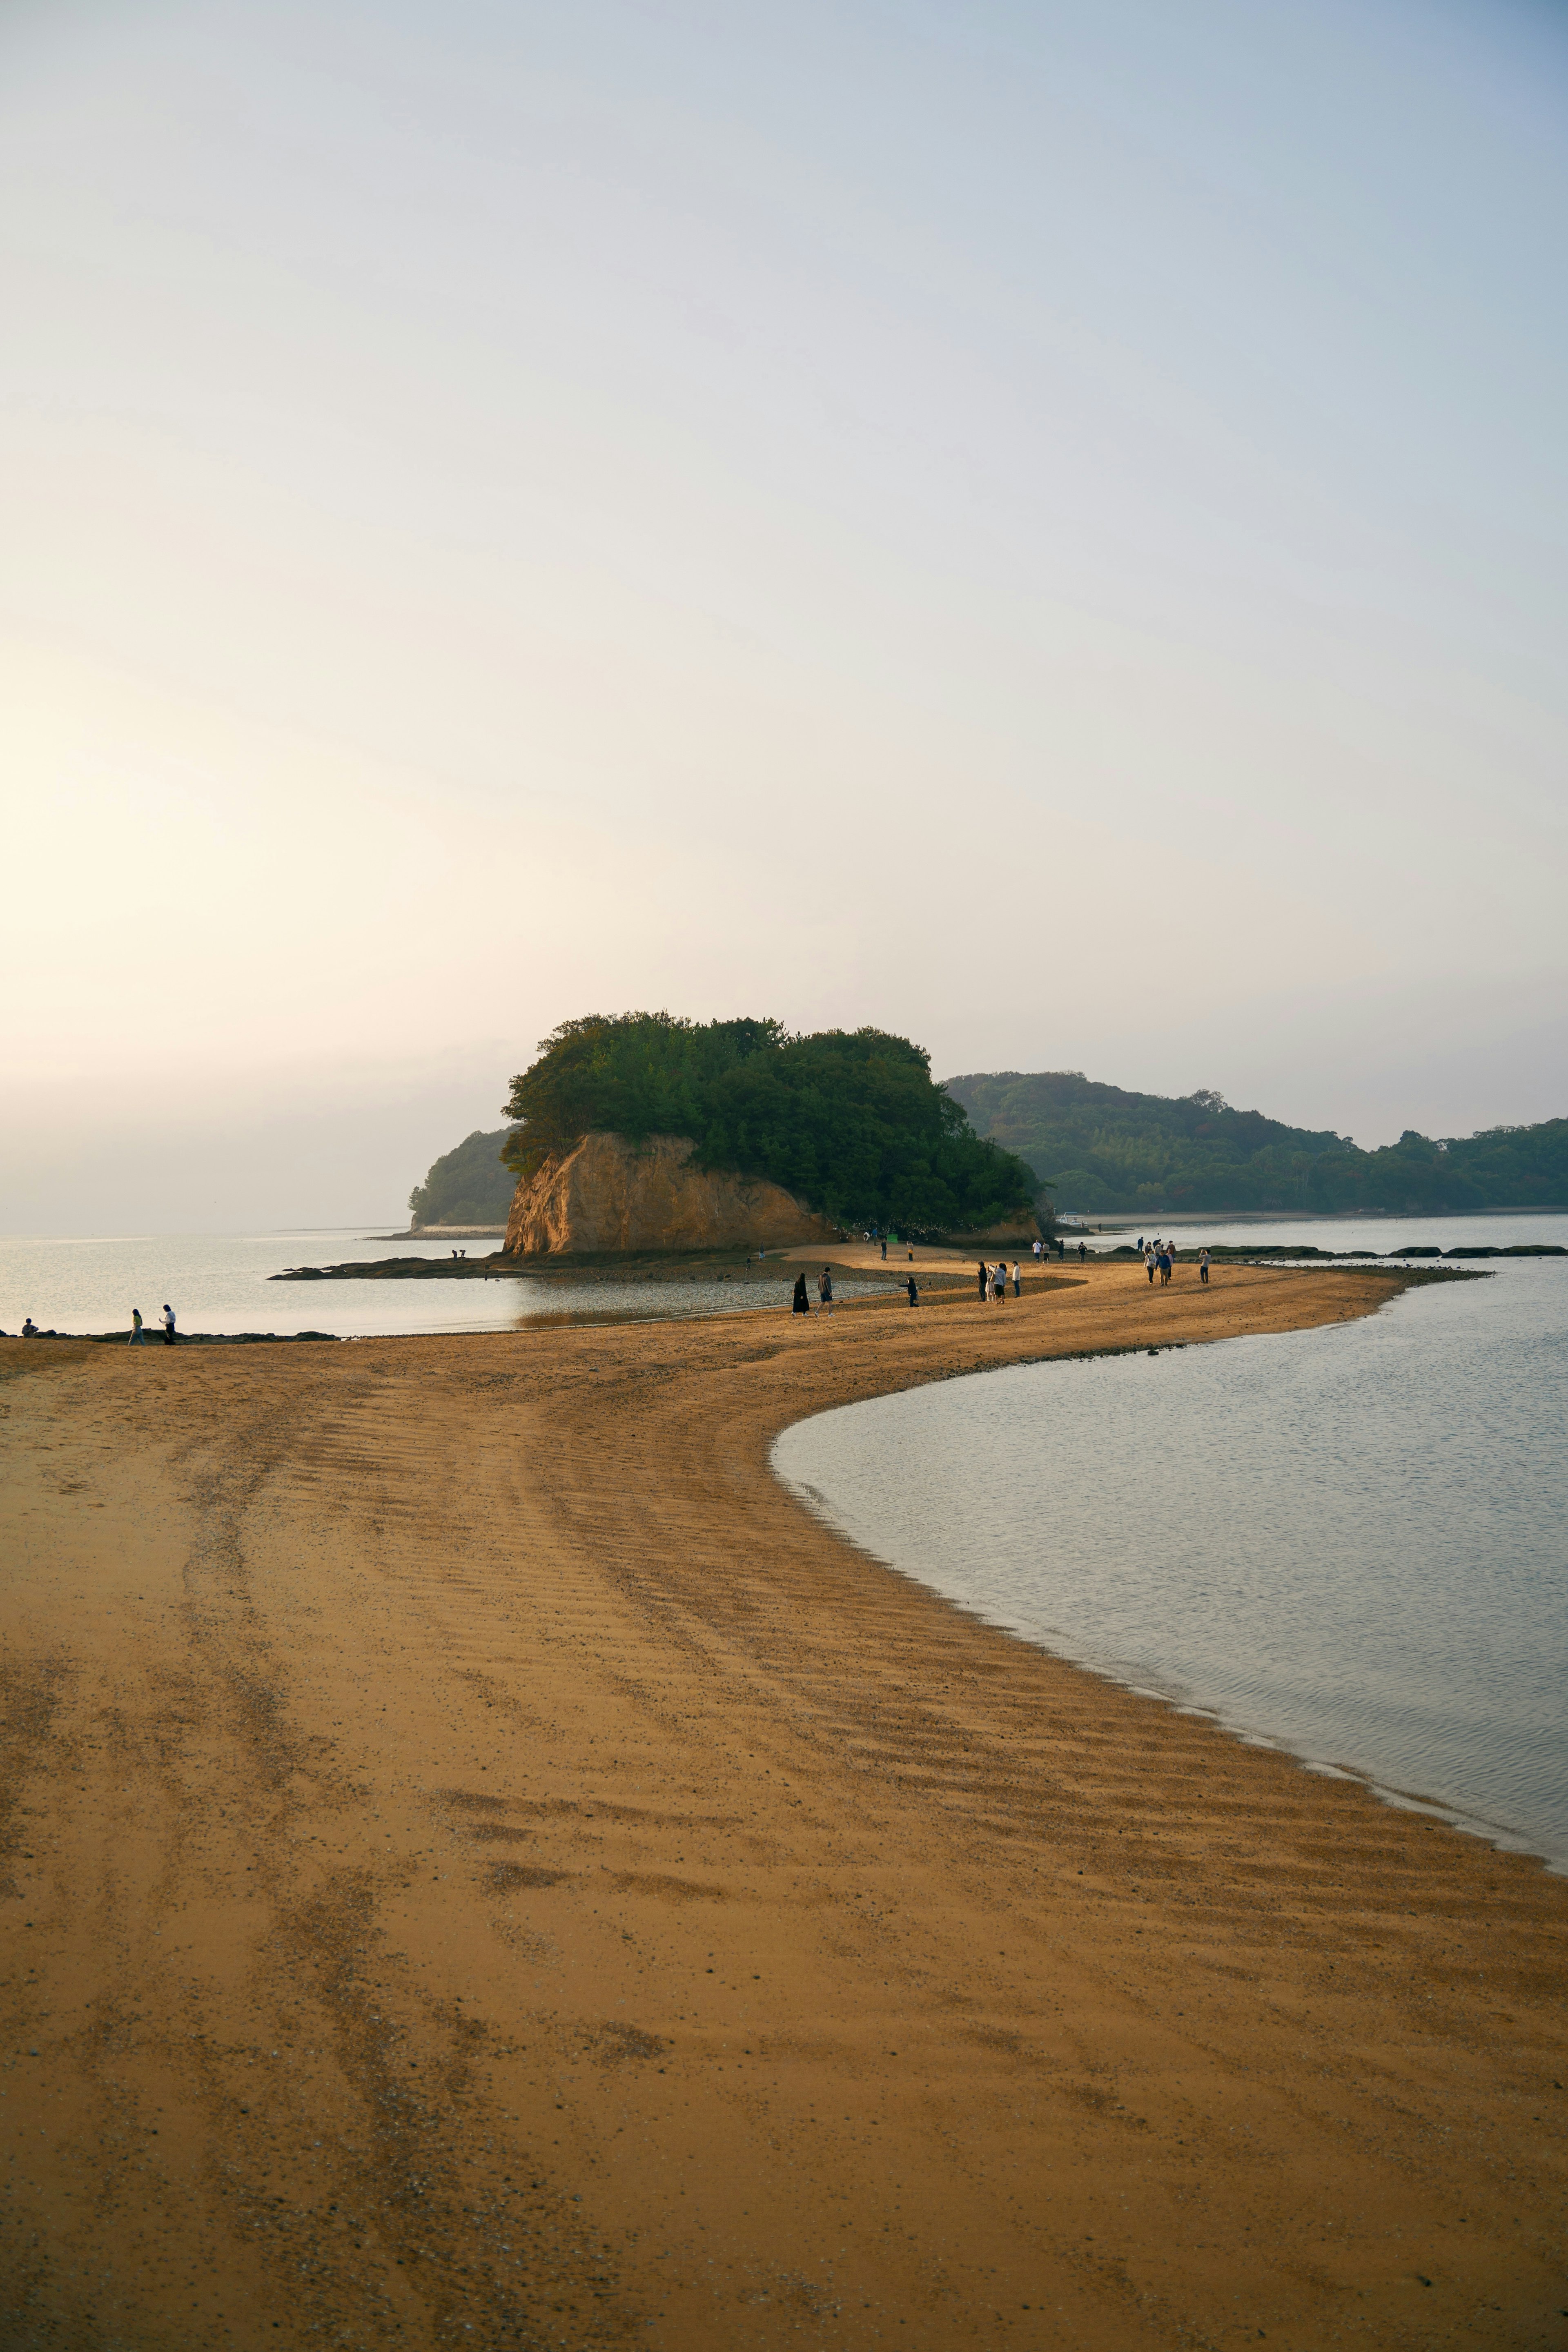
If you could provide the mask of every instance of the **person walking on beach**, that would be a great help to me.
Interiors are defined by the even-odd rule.
[[[907,1278],[907,1286],[909,1304],[911,1308],[917,1307],[919,1302],[919,1293],[915,1276],[911,1274]]]
[[[1209,1279],[1209,1267],[1210,1260],[1208,1249],[1205,1245],[1200,1249],[1198,1259],[1199,1278],[1201,1285],[1207,1286]]]
[[[881,1260],[886,1261],[888,1254],[887,1239],[885,1235],[881,1239],[880,1251]]]
[[[142,1317],[139,1308],[132,1307],[132,1327],[128,1344],[143,1344]]]
[[[1021,1296],[1021,1265],[1019,1261],[1014,1261],[1012,1276],[1014,1295],[1016,1298]]]
[[[1162,1247],[1158,1261],[1162,1286],[1168,1286],[1172,1276],[1173,1245],[1168,1243]]]
[[[792,1313],[808,1315],[810,1310],[805,1273],[803,1268],[797,1276],[793,1294]]]
[[[830,1269],[825,1263],[818,1279],[819,1295],[823,1310],[829,1314],[833,1312],[833,1291]]]
[[[162,1318],[165,1346],[174,1346],[176,1339],[174,1312],[169,1303],[164,1302],[162,1311]]]
[[[1151,1244],[1144,1250],[1144,1260],[1149,1286],[1152,1286],[1155,1275],[1155,1251]]]
[[[985,1262],[982,1259],[977,1269],[980,1303],[986,1303],[988,1297],[988,1269]]]
[[[998,1262],[992,1269],[994,1300],[1000,1301],[1005,1298],[1005,1262]]]

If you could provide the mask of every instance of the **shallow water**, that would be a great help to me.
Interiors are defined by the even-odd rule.
[[[980,1374],[825,1414],[785,1432],[774,1450],[778,1472],[864,1549],[995,1622],[1130,1684],[1213,1712],[1232,1728],[1430,1802],[1497,1837],[1568,1865],[1568,1469],[1562,1440],[1568,1397],[1568,1264],[1511,1264],[1490,1278],[1410,1293],[1365,1321],[1331,1329]]]
[[[1537,1211],[1419,1216],[1364,1215],[1237,1221],[1221,1217],[1132,1220],[1105,1218],[1100,1229],[1090,1223],[1084,1234],[1090,1251],[1102,1252],[1158,1234],[1170,1234],[1183,1250],[1223,1244],[1275,1255],[1289,1255],[1292,1242],[1323,1252],[1367,1251],[1392,1256],[1409,1245],[1434,1245],[1440,1249],[1482,1246],[1503,1248],[1518,1244],[1552,1244],[1568,1246],[1568,1212]]]
[[[316,1329],[343,1338],[518,1329],[543,1316],[610,1315],[654,1319],[747,1310],[786,1310],[797,1267],[780,1262],[776,1284],[734,1283],[705,1276],[572,1283],[558,1277],[454,1281],[362,1279],[286,1285],[269,1279],[286,1267],[396,1255],[448,1258],[453,1244],[440,1238],[367,1236],[363,1228],[221,1237],[0,1238],[0,1328],[16,1334],[28,1314],[40,1328],[83,1334],[130,1328],[131,1308],[139,1307],[151,1329],[165,1299],[174,1306],[180,1331],[291,1334]],[[839,1276],[834,1285],[840,1300],[874,1293],[886,1286]],[[482,1241],[469,1245],[477,1258],[494,1245]]]

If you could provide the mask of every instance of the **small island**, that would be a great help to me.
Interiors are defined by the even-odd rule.
[[[830,1242],[852,1231],[898,1232],[928,1239],[1031,1239],[1050,1224],[1039,1181],[1019,1157],[975,1133],[963,1108],[931,1077],[929,1055],[908,1039],[868,1027],[793,1035],[772,1018],[694,1023],[662,1012],[573,1019],[544,1039],[537,1060],[515,1078],[506,1109],[514,1125],[502,1156],[518,1179],[506,1232],[506,1255],[520,1259],[656,1248],[719,1248]]]

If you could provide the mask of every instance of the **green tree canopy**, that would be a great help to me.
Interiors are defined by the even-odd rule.
[[[1022,1160],[975,1135],[963,1108],[930,1078],[929,1055],[908,1040],[871,1028],[792,1035],[773,1019],[745,1018],[699,1024],[661,1012],[589,1016],[565,1023],[542,1043],[539,1058],[514,1079],[506,1111],[520,1125],[505,1157],[521,1177],[593,1131],[617,1131],[635,1143],[661,1133],[690,1137],[700,1165],[770,1179],[835,1220],[927,1231],[973,1228],[1035,1212],[1038,1183]]]

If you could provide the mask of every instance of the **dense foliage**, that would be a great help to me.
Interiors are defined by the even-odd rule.
[[[1568,1119],[1489,1129],[1465,1139],[1434,1140],[1408,1129],[1396,1144],[1363,1151],[1348,1137],[1292,1128],[1254,1111],[1237,1111],[1211,1091],[1175,1100],[1088,1081],[1081,1073],[970,1075],[947,1081],[948,1090],[968,1111],[975,1128],[1026,1160],[1064,1210],[1079,1212],[1425,1210],[1568,1206]]]
[[[1037,1185],[1023,1161],[974,1134],[963,1109],[931,1079],[928,1055],[907,1040],[869,1028],[791,1036],[773,1019],[741,1019],[698,1024],[662,1013],[589,1017],[566,1023],[542,1043],[540,1058],[514,1080],[507,1112],[521,1127],[506,1155],[518,1175],[531,1174],[549,1153],[568,1150],[589,1130],[617,1131],[636,1142],[659,1132],[691,1137],[700,1165],[770,1179],[827,1215],[846,1223],[928,1231],[973,1228],[1034,1213]]]
[[[500,1153],[511,1130],[504,1129],[489,1132],[475,1130],[460,1144],[435,1160],[423,1182],[413,1189],[408,1203],[415,1224],[505,1224],[516,1179],[502,1163]]]

